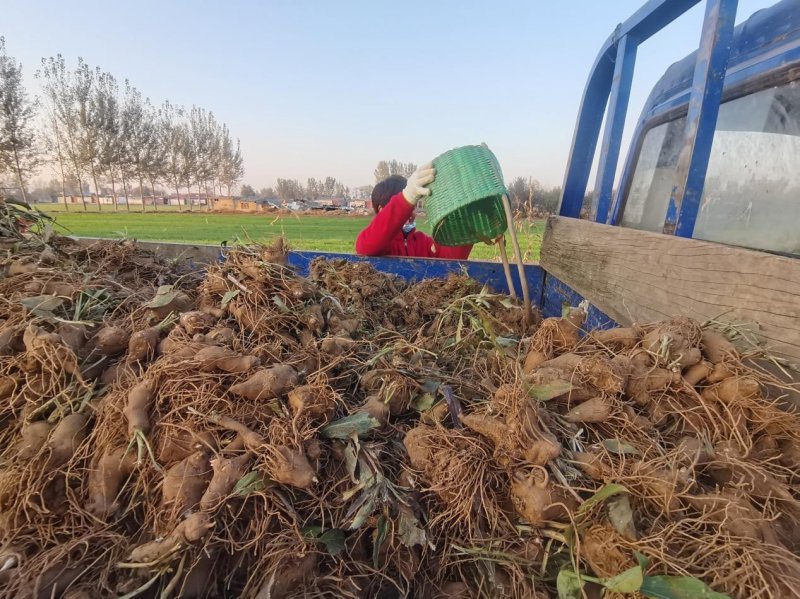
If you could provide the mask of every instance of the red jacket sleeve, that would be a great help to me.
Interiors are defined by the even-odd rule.
[[[472,244],[459,246],[442,246],[435,243],[434,248],[433,257],[444,259],[465,260],[469,258],[470,253],[473,246]]]
[[[392,241],[402,230],[403,225],[409,220],[415,208],[407,202],[400,192],[392,197],[388,203],[378,212],[367,227],[360,232],[356,240],[355,248],[357,254],[367,256],[381,256],[389,253]]]

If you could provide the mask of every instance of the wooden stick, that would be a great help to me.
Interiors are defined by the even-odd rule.
[[[517,298],[514,282],[512,277],[506,249],[505,235],[501,235],[498,239],[498,244],[504,272],[506,278],[510,296],[515,299]]]
[[[508,227],[510,233],[523,294],[523,300],[525,307],[525,324],[528,325],[532,322],[532,307],[530,301],[530,295],[524,268],[522,256],[514,224],[512,211],[507,194],[503,194],[503,201]]]

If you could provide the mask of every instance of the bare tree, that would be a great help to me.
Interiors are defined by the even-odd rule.
[[[225,185],[227,190],[227,195],[230,196],[232,188],[240,181],[244,175],[243,159],[241,153],[239,141],[237,139],[235,147],[226,125],[222,126],[220,159],[218,175],[221,184]]]
[[[393,159],[394,160],[387,161],[383,160],[379,162],[374,172],[376,182],[379,182],[393,175],[400,175],[408,178],[417,168],[416,164],[410,162],[408,163],[403,163]]]
[[[27,201],[26,188],[27,180],[37,167],[40,161],[41,152],[37,144],[33,122],[36,113],[37,101],[29,99],[22,81],[22,68],[20,63],[6,54],[4,37],[0,37],[0,171],[12,172],[18,184],[23,201]]]
[[[121,120],[118,93],[118,86],[115,78],[109,73],[99,73],[93,95],[94,100],[92,106],[99,131],[98,136],[98,162],[99,170],[107,174],[111,184],[114,209],[118,211],[118,199],[116,191],[116,173],[119,172],[122,179],[124,180],[120,163],[122,155],[121,150]],[[125,183],[123,187],[125,191],[127,202],[127,187]]]
[[[37,73],[37,77],[43,81],[43,87],[54,121],[54,129],[57,143],[63,152],[67,169],[68,175],[76,179],[84,210],[87,210],[83,181],[83,167],[79,150],[79,128],[74,97],[74,91],[71,74],[66,68],[66,63],[60,54],[55,57],[43,58],[41,68]]]

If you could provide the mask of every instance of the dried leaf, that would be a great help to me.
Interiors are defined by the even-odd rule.
[[[52,316],[52,312],[63,306],[64,300],[54,295],[40,295],[42,296],[29,297],[21,299],[20,302],[23,306],[36,315],[46,314]]]
[[[402,543],[408,547],[412,547],[416,545],[425,546],[427,543],[427,538],[424,529],[419,526],[419,522],[410,507],[399,503],[398,508],[399,513],[398,530],[398,535]]]
[[[620,494],[608,500],[608,518],[614,529],[626,539],[632,542],[637,539],[637,533],[633,519],[633,514],[628,494]]]
[[[173,285],[165,285],[159,287],[155,296],[153,299],[143,305],[144,307],[151,308],[160,308],[168,305],[178,296],[178,291],[175,291]]]

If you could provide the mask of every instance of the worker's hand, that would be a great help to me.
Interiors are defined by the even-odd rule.
[[[422,198],[430,195],[430,191],[426,186],[435,180],[435,171],[431,162],[419,167],[408,179],[406,186],[402,193],[406,201],[413,206]]]

